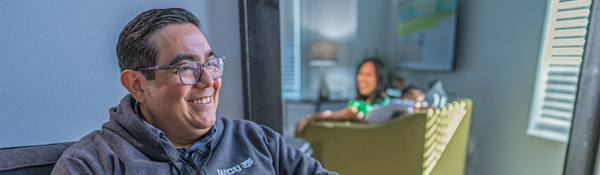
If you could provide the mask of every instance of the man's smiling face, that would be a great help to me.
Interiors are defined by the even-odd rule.
[[[163,69],[154,71],[156,76],[154,80],[148,81],[146,92],[146,102],[143,107],[150,114],[144,114],[150,116],[143,116],[153,125],[162,130],[174,130],[181,133],[194,132],[201,130],[206,130],[213,126],[216,120],[216,111],[218,103],[218,97],[221,84],[221,78],[213,79],[209,74],[206,69],[202,70],[201,78],[197,84],[191,85],[186,85],[181,82],[177,69]],[[170,24],[157,31],[153,36],[154,41],[157,52],[157,66],[164,66],[184,63],[190,61],[197,61],[204,63],[210,58],[215,57],[204,35],[197,27],[190,23],[184,23],[182,24]]]

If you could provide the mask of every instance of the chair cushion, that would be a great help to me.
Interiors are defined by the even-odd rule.
[[[50,174],[56,162],[67,148],[76,142],[66,142],[64,143],[60,143],[44,145],[27,146],[3,148],[0,148],[0,175],[5,174]]]

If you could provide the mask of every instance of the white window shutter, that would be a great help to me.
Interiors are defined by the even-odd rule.
[[[299,10],[300,0],[282,0],[280,3],[280,9],[281,53],[281,66],[282,98],[288,100],[299,100],[301,97],[301,84],[300,77],[301,73],[300,60],[300,8]]]
[[[550,0],[546,22],[545,34],[543,40],[538,65],[533,99],[529,125],[527,132],[528,134],[564,142],[568,142],[568,138],[570,130],[579,79],[580,67],[584,49],[591,3],[591,0]]]

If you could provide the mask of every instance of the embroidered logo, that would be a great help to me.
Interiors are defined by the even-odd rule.
[[[226,169],[217,169],[219,175],[231,175],[241,171],[243,167],[243,169],[244,169],[248,168],[252,166],[253,162],[252,158],[250,157],[241,163],[233,167]]]
[[[242,167],[244,168],[248,168],[253,164],[253,160],[250,158],[248,158],[248,159],[241,163]]]

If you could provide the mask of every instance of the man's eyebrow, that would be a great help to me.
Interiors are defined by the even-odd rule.
[[[169,64],[169,65],[173,65],[179,62],[184,60],[197,61],[199,60],[198,56],[190,54],[183,54],[181,55],[177,55]]]
[[[184,54],[180,55],[177,55],[169,64],[169,65],[173,65],[181,61],[186,60],[194,61],[198,61],[201,59],[198,56],[190,54]],[[215,56],[214,52],[211,50],[206,54],[206,58],[210,58],[211,56]]]
[[[211,56],[215,56],[214,52],[211,50],[206,54],[206,57],[207,59],[211,57]]]

